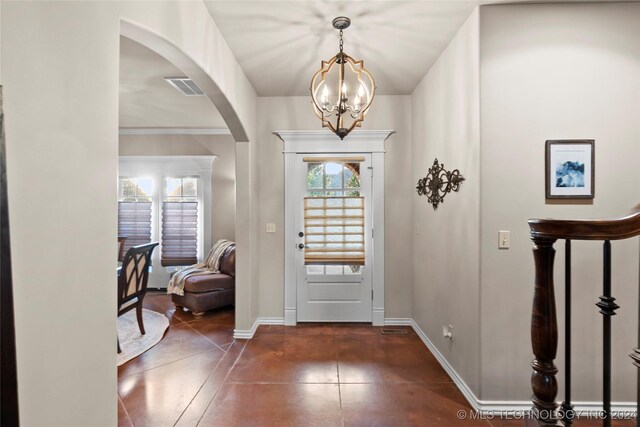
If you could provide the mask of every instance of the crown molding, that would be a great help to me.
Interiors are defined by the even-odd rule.
[[[128,128],[119,128],[119,135],[231,135],[230,130],[225,128],[191,128],[169,127],[145,127],[135,128],[132,127]]]
[[[131,169],[136,169],[154,166],[161,166],[167,172],[172,173],[188,171],[211,171],[212,167],[212,162],[217,156],[205,155],[207,156],[119,156],[119,160],[120,170],[125,171]]]

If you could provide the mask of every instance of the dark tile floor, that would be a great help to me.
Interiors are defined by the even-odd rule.
[[[167,314],[171,325],[162,341],[144,354],[120,367],[118,371],[119,426],[292,426],[452,426],[512,427],[525,425],[522,420],[460,420],[457,413],[463,411],[468,415],[472,410],[462,395],[412,329],[397,326],[404,334],[381,334],[381,328],[362,325],[303,324],[296,327],[261,326],[252,340],[233,340],[234,314],[232,308],[213,311],[196,321],[189,312],[176,311],[168,295],[150,292],[145,299],[145,308]],[[591,421],[577,421],[575,426],[598,426],[602,423]],[[630,421],[613,426],[631,426],[636,424]]]

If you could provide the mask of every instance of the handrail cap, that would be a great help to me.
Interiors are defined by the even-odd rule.
[[[549,239],[590,240],[620,240],[635,237],[640,235],[640,203],[632,209],[630,213],[622,217],[599,219],[569,219],[565,220],[557,219],[529,219],[528,223],[530,227],[532,238]]]

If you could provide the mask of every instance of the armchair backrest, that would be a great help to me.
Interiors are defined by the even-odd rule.
[[[146,292],[151,256],[154,249],[159,244],[157,242],[131,247],[127,252],[124,257],[120,274],[118,277],[118,307],[130,300]]]
[[[235,276],[235,246],[231,246],[233,247],[228,248],[222,256],[220,260],[219,270],[223,273],[231,276]]]

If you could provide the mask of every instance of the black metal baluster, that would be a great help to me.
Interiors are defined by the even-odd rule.
[[[574,418],[574,406],[571,402],[571,328],[572,330],[571,320],[571,240],[567,239],[565,242],[565,399],[561,406],[562,414],[562,421],[567,425],[572,425]]]
[[[603,426],[607,427],[611,427],[611,316],[616,315],[615,310],[619,308],[611,294],[611,244],[609,240],[605,240],[603,250],[603,296],[600,297],[600,301],[596,304],[600,309],[600,313],[603,314],[603,409],[604,413]]]

